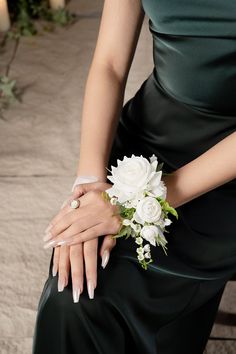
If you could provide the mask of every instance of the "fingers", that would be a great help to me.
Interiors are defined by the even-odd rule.
[[[115,216],[111,218],[113,219],[109,219],[102,223],[98,223],[98,224],[83,231],[73,236],[69,235],[65,238],[65,236],[62,240],[61,236],[50,242],[44,246],[45,248],[50,247],[54,247],[61,244],[72,245],[78,244],[80,243],[89,241],[101,236],[108,234],[117,234],[118,230],[120,229],[121,223],[120,218]]]
[[[70,226],[74,223],[73,222],[77,220],[77,212],[73,209],[70,208],[70,212],[68,212],[63,214],[62,213],[59,221],[53,226],[51,228],[46,234],[44,238],[43,239],[44,241],[48,241],[50,240],[57,235],[60,234]]]
[[[110,253],[113,248],[115,247],[116,243],[116,239],[113,238],[112,235],[109,235],[105,236],[100,249],[100,256],[102,257],[102,261],[101,265],[104,269],[105,268],[108,262],[110,257]]]
[[[58,291],[60,292],[64,290],[64,287],[66,287],[68,283],[69,271],[70,260],[69,257],[70,254],[69,247],[65,245],[62,245],[60,249],[59,265],[58,270]]]
[[[48,241],[55,237],[63,231],[69,226],[77,219],[81,217],[86,213],[87,213],[87,209],[83,207],[85,206],[90,202],[91,205],[93,205],[93,200],[91,200],[92,195],[88,193],[87,195],[84,195],[80,197],[80,207],[75,209],[71,208],[70,203],[74,198],[75,197],[72,197],[68,199],[69,201],[52,220],[49,225],[46,229],[45,231],[45,235],[43,239],[44,241]],[[79,193],[76,194],[79,195]]]
[[[61,220],[53,227],[51,229],[47,236],[45,236],[44,241],[51,241],[55,241],[54,244],[64,239],[66,239],[83,231],[99,223],[100,219],[100,215],[92,210],[95,208],[91,207],[89,210],[85,207],[81,207],[78,209],[76,209],[61,218]]]
[[[112,210],[109,210],[110,214],[109,214],[104,211],[99,211],[92,206],[90,208],[82,207],[77,213],[68,215],[63,218],[64,221],[61,221],[59,227],[64,230],[57,235],[56,232],[57,226],[51,230],[51,238],[44,246],[44,248],[54,247],[60,245],[66,244],[71,245],[91,240],[102,235],[113,234],[117,234],[122,226],[122,217],[118,214],[112,216]]]
[[[85,266],[85,271],[87,282],[87,289],[90,300],[94,298],[94,289],[96,288],[97,284],[97,254],[98,244],[98,240],[96,237],[96,239],[89,241],[85,242],[83,245],[83,250]]]
[[[83,195],[82,189],[77,189],[67,197],[62,204],[62,205],[59,212],[53,217],[45,231],[45,233],[48,233],[54,225],[58,223],[58,222],[64,215],[73,210],[70,206],[70,203],[73,199],[78,198]]]
[[[53,259],[53,263],[52,272],[53,277],[56,276],[56,275],[58,271],[59,263],[60,251],[60,247],[56,247],[54,251]]]
[[[80,294],[82,293],[83,289],[83,277],[84,273],[83,258],[83,248],[82,244],[78,244],[70,247],[70,256],[71,272],[72,282],[73,296],[73,300],[76,304],[79,300]]]
[[[90,182],[92,183],[87,183],[76,185],[74,189],[67,198],[63,202],[59,212],[58,212],[50,222],[48,226],[45,231],[45,232],[47,236],[53,226],[58,223],[58,222],[62,217],[62,216],[71,211],[70,205],[69,205],[72,200],[76,198],[78,198],[90,191],[97,190],[104,191],[112,186],[111,184],[104,182]],[[49,236],[50,238],[50,233]]]

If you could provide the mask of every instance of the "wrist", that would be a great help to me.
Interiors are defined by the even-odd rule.
[[[166,185],[167,189],[167,192],[166,199],[169,203],[169,204],[175,208],[180,206],[194,199],[200,195],[201,195],[201,193],[197,193],[196,189],[195,184],[192,180],[185,172],[186,170],[184,165],[183,167],[182,167],[167,175],[163,176],[163,180]]]
[[[75,187],[80,184],[86,183],[97,182],[102,181],[102,179],[95,175],[77,175],[77,176],[74,181],[71,189],[71,192],[73,192]]]
[[[183,193],[182,189],[179,185],[180,180],[178,175],[176,171],[162,177],[162,178],[167,188],[167,192],[166,199],[169,204],[173,207],[176,208],[182,205],[186,202],[187,202],[186,197]]]

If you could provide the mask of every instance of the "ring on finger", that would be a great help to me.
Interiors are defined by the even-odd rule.
[[[70,207],[74,209],[78,208],[80,206],[80,202],[79,198],[75,198],[77,199],[73,199],[70,203]]]

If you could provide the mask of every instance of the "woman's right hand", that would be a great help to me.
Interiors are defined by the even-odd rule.
[[[70,269],[71,273],[74,302],[78,302],[80,294],[82,293],[83,289],[84,271],[87,279],[87,288],[90,300],[94,297],[94,290],[97,284],[97,266],[98,244],[98,238],[90,240],[83,243],[69,246],[64,245],[55,247],[53,261],[53,267],[52,272],[54,277],[58,272],[58,291],[63,291],[64,287],[66,287],[68,283]],[[59,213],[53,218],[50,224],[55,225],[66,212],[68,212],[68,204],[73,198],[77,198],[82,195],[93,189],[106,190],[112,185],[104,182],[93,182],[91,183],[86,183],[80,184],[74,188],[73,194],[65,202]],[[108,235],[104,237],[99,253],[99,254],[102,259],[101,265],[103,268],[107,265],[111,251],[116,244],[116,239],[112,238],[112,235]]]

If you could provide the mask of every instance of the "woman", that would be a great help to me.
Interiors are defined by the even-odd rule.
[[[83,109],[78,176],[95,175],[99,182],[83,183],[76,187],[66,204],[52,221],[45,238],[45,248],[53,247],[48,279],[45,284],[40,300],[34,338],[34,354],[117,354],[127,353],[164,354],[200,354],[204,351],[226,283],[236,271],[236,219],[234,215],[236,206],[236,77],[236,4],[229,0],[203,0],[105,0],[96,48],[87,81]],[[179,218],[168,227],[168,257],[159,247],[151,248],[154,261],[147,270],[140,268],[132,242],[121,238],[116,244],[110,237],[118,232],[122,221],[115,206],[102,200],[101,192],[111,187],[107,179],[107,170],[116,165],[116,160],[132,154],[148,157],[155,153],[166,172],[167,200],[178,212]],[[142,84],[134,96],[122,107],[126,82],[145,14],[149,17],[149,28],[153,38],[153,71]],[[73,210],[70,206],[70,201],[78,196],[80,207]],[[84,289],[83,281],[87,281],[88,296]],[[102,268],[99,256],[103,256]]]

